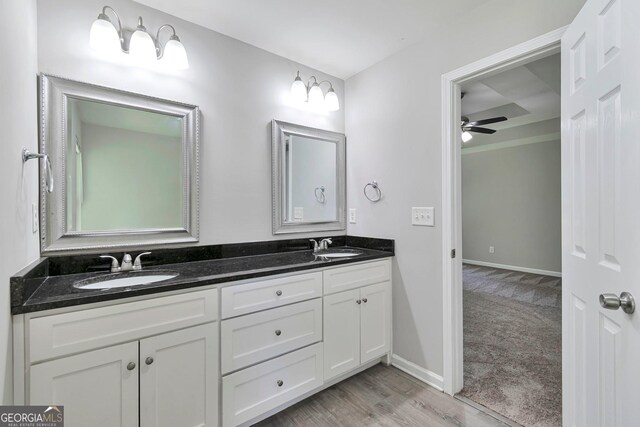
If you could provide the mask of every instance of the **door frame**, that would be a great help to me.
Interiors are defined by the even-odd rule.
[[[561,38],[567,27],[563,27],[520,44],[442,75],[442,251],[443,291],[443,369],[444,391],[452,396],[463,388],[463,315],[462,258],[461,253],[462,241],[461,190],[461,130],[460,126],[461,108],[461,85],[470,81],[491,76],[560,52]],[[456,250],[456,256],[452,258],[452,250]]]

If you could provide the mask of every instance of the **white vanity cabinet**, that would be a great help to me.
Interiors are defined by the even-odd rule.
[[[222,418],[224,427],[244,426],[260,420],[296,402],[381,360],[389,361],[391,349],[391,274],[390,259],[329,268],[319,271],[226,285],[221,291]]]
[[[44,405],[56,404],[65,406],[65,425],[70,427],[103,426],[160,426],[173,427],[218,426],[218,354],[217,289],[206,290],[133,302],[31,318],[26,321],[28,379],[25,383],[25,403]]]
[[[324,379],[327,381],[346,373],[370,361],[388,354],[391,348],[391,283],[388,279],[382,282],[324,296]]]

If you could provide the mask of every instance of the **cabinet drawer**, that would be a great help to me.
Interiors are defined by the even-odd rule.
[[[268,359],[322,340],[322,300],[318,298],[313,300],[222,321],[221,326],[221,345],[222,373],[227,373]]]
[[[390,260],[380,261],[362,264],[351,265],[328,270],[324,271],[324,294],[330,294],[360,287],[372,284],[384,282],[391,280],[391,264]]]
[[[223,427],[236,426],[317,388],[323,384],[323,357],[322,342],[314,345],[229,375],[223,378]]]
[[[222,303],[221,314],[223,319],[306,300],[322,296],[322,272],[311,273],[265,280],[242,284],[229,286],[222,289],[221,294]]]
[[[34,318],[29,322],[30,334],[29,345],[31,363],[133,340],[148,336],[217,320],[217,288],[204,291],[193,292],[103,307]]]

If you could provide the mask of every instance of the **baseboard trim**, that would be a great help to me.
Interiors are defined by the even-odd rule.
[[[409,361],[404,359],[394,353],[392,356],[392,366],[393,366],[427,384],[443,392],[444,380],[442,376],[419,366]]]
[[[510,270],[528,273],[557,277],[561,278],[563,273],[559,272],[551,271],[524,267],[507,265],[487,262],[481,261],[469,260],[463,259],[462,262],[466,264],[481,266],[496,268],[501,269]]]

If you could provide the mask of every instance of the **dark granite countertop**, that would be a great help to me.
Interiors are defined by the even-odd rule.
[[[168,271],[179,274],[175,278],[147,285],[101,290],[79,289],[73,286],[77,281],[111,274],[107,271],[96,272],[87,267],[83,272],[55,275],[33,272],[43,267],[37,263],[21,276],[12,277],[12,315],[119,299],[254,278],[358,262],[369,261],[394,256],[393,241],[374,239],[367,241],[356,238],[351,240],[343,238],[345,245],[330,249],[356,249],[363,253],[354,257],[329,259],[317,256],[310,250],[287,250],[283,252],[268,253],[245,256],[235,256],[186,262],[158,264],[144,267],[143,271],[150,272]],[[362,243],[362,245],[352,246],[345,243]]]

